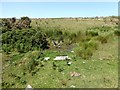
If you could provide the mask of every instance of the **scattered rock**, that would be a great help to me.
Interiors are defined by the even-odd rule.
[[[105,56],[101,58],[98,59],[101,60],[111,60],[112,58],[112,56]]]
[[[73,62],[68,62],[66,63],[70,66],[72,63]]]
[[[74,87],[76,86],[72,85],[69,87],[76,88]]]
[[[74,53],[73,49],[71,52],[72,53]]]
[[[57,56],[53,59],[56,60],[70,60],[71,58],[67,56]]]
[[[101,58],[99,58],[99,60],[104,60]]]
[[[85,61],[83,61],[83,64],[85,64]]]
[[[32,86],[30,85],[28,85],[25,90],[33,90]]]
[[[50,57],[45,57],[44,60],[46,60],[46,61],[50,59]]]
[[[81,75],[80,73],[74,72],[70,72],[70,76],[75,77],[77,77]]]

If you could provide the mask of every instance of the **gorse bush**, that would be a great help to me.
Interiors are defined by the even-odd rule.
[[[1,27],[0,30],[3,34],[4,33],[8,31],[11,31],[11,29],[7,29],[6,27]]]
[[[5,52],[9,52],[13,50],[23,53],[24,52],[26,52],[34,50],[47,49],[52,45],[52,41],[57,42],[55,41],[59,42],[57,43],[64,42],[65,45],[68,45],[76,42],[76,38],[78,38],[80,34],[80,33],[79,31],[76,35],[76,33],[71,33],[67,31],[63,31],[61,28],[50,28],[46,27],[48,28],[40,28],[32,29],[34,28],[29,29],[25,29],[19,30],[20,29],[15,30],[11,30],[3,33],[2,37],[2,41],[3,49]]]
[[[39,49],[37,50],[41,49],[45,49],[49,48],[49,46],[46,35],[45,34],[45,33],[39,30],[31,29],[26,29],[24,30],[15,30],[9,31],[5,33],[3,33],[2,37],[2,41],[3,49],[5,52],[6,50],[9,51],[13,50],[11,49],[8,50],[8,48],[13,47],[11,48],[16,49],[20,52],[26,52],[32,50]]]
[[[53,48],[55,47],[56,49],[59,45],[60,49],[63,45],[63,48],[68,47],[66,46],[71,45],[79,42],[83,43],[83,45],[79,45],[83,48],[87,50],[87,49],[90,50],[86,47],[92,48],[94,48],[93,47],[97,49],[97,46],[95,42],[91,41],[92,38],[97,38],[94,40],[97,40],[101,42],[103,45],[103,43],[107,43],[109,38],[109,35],[103,35],[109,32],[107,31],[113,29],[110,27],[105,26],[101,27],[88,28],[85,32],[77,31],[79,32],[71,32],[66,30],[68,29],[62,28],[59,25],[55,27],[47,26],[41,27],[29,28],[30,26],[31,20],[27,17],[22,17],[21,19],[16,21],[16,19],[15,18],[9,19],[3,19],[2,22],[2,26],[5,28],[0,28],[3,34],[2,37],[2,47],[3,51],[8,52],[6,53],[13,51],[17,51],[22,53],[25,52],[31,51],[33,50],[48,49],[49,47]],[[119,34],[119,31],[115,31],[114,34],[117,35]],[[18,24],[18,29],[12,27],[17,27]],[[20,26],[21,30],[19,29],[19,25],[22,25]],[[9,23],[10,25],[11,28],[9,28]]]
[[[21,19],[17,20],[15,19],[17,18],[12,17],[14,18],[3,18],[1,22],[1,24],[3,28],[4,29],[6,29],[3,31],[11,29],[12,30],[17,29],[30,28],[31,26],[30,27],[31,19],[28,17],[21,17]]]
[[[3,44],[2,46],[2,50],[7,53],[8,53],[12,50],[11,46],[7,44]]]

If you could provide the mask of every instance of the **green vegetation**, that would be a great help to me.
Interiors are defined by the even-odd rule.
[[[16,18],[12,17],[14,18],[3,18],[1,21],[1,25],[2,23],[3,28],[2,32],[4,32],[8,29],[12,29],[10,30],[14,29],[12,30],[17,29],[30,28],[31,26],[30,27],[31,19],[30,21],[29,17],[21,17],[21,19],[20,20],[16,20]]]
[[[89,40],[89,41],[80,42],[76,48],[75,49],[76,55],[77,55],[82,58],[84,59],[88,59],[92,56],[94,51],[97,50],[98,46],[98,43],[97,42],[93,40]]]
[[[114,23],[114,17],[110,22],[106,25],[107,18],[99,20],[93,18],[93,19],[89,18],[85,19],[74,18],[42,19],[31,19],[28,17],[23,17],[17,21],[15,18],[9,19],[1,19],[1,25],[0,29],[2,32],[1,36],[2,38],[2,51],[1,49],[2,57],[3,68],[2,77],[2,88],[25,88],[29,84],[34,88],[73,88],[71,87],[80,88],[116,88],[118,85],[118,50],[117,52],[118,46],[118,37],[120,32],[117,28],[117,24],[111,24],[111,22]],[[56,61],[53,59],[57,56],[68,56],[71,58],[70,60]],[[80,76],[71,75],[72,72],[76,72],[80,74]],[[45,57],[50,57],[50,60],[45,60]],[[68,62],[73,62],[69,65]]]
[[[25,29],[21,30],[17,30],[7,31],[7,32],[2,34],[2,39],[3,49],[5,52],[17,50],[19,52],[26,52],[32,50],[39,49],[43,49],[48,48],[48,43],[46,39],[46,36],[42,31],[33,29]]]

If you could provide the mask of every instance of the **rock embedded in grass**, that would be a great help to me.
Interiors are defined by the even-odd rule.
[[[70,60],[72,59],[68,56],[57,56],[53,59],[56,60]]]
[[[48,61],[50,58],[51,57],[45,57],[44,60]]]
[[[33,90],[32,86],[30,85],[28,85],[25,90]]]
[[[81,75],[80,73],[74,72],[70,72],[70,76],[73,77],[77,77]]]
[[[85,64],[85,61],[83,61],[83,64]]]
[[[67,62],[67,64],[69,67],[72,63],[73,62]]]
[[[76,86],[72,85],[69,87],[76,88],[74,87]]]
[[[71,52],[72,53],[74,53],[73,49]]]

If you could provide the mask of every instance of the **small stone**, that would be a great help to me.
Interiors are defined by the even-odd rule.
[[[74,51],[71,51],[71,53],[74,53]]]
[[[85,64],[85,61],[83,61],[83,64]]]
[[[72,77],[76,77],[81,76],[81,74],[76,72],[70,72],[70,76]]]
[[[30,85],[28,85],[25,90],[33,90],[32,86]]]
[[[50,57],[45,57],[44,60],[46,60],[46,61],[50,59]]]
[[[69,87],[76,88],[74,87],[76,86],[72,85]]]
[[[69,65],[70,65],[73,63],[71,62],[66,63]]]
[[[53,59],[56,60],[70,60],[71,58],[67,56],[57,56]]]
[[[101,58],[99,58],[99,60],[104,60]]]

